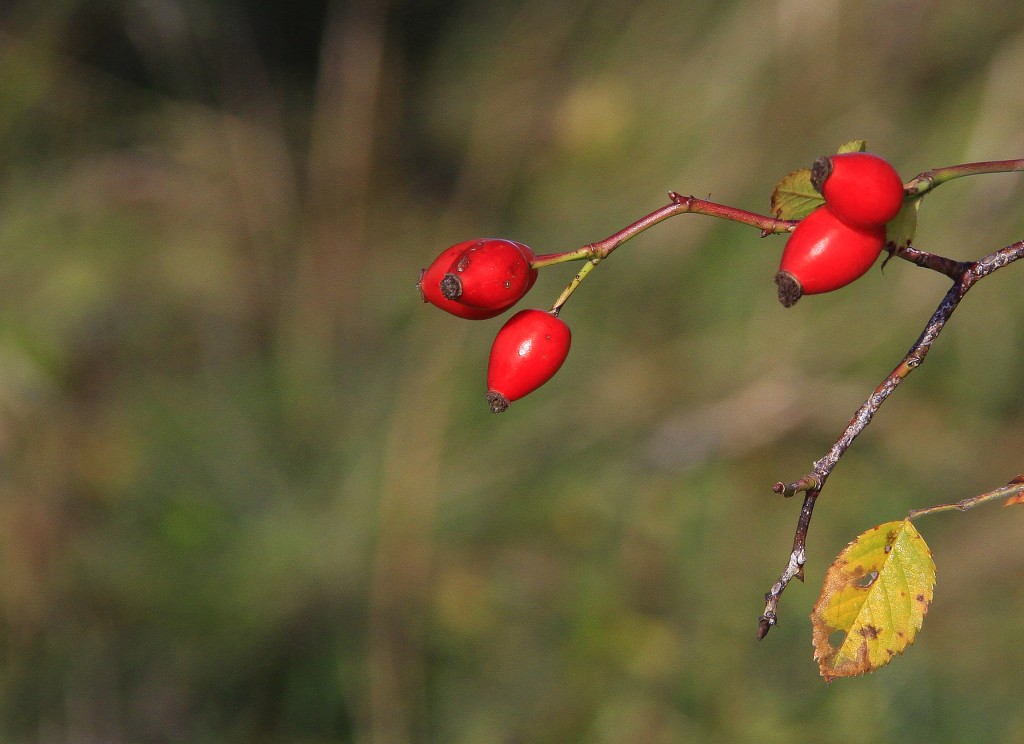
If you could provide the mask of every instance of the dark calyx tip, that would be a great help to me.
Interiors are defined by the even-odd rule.
[[[459,277],[451,273],[446,273],[440,281],[440,287],[442,295],[449,300],[456,300],[461,296],[463,288]]]
[[[830,157],[826,156],[822,156],[813,163],[811,170],[811,182],[816,191],[822,193],[823,184],[831,174],[833,169],[833,163]]]
[[[775,277],[775,281],[777,285],[779,302],[785,307],[789,308],[796,304],[801,297],[803,292],[800,282],[788,271],[779,271]]]
[[[501,413],[508,409],[510,405],[510,401],[502,394],[492,390],[489,390],[486,395],[486,399],[491,412],[494,413]]]

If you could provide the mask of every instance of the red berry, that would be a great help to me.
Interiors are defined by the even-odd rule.
[[[823,196],[826,204],[839,219],[851,225],[862,227],[872,227],[885,224],[894,218],[902,208],[904,193],[902,181],[898,173],[886,160],[869,153],[846,153],[820,158],[812,166],[812,184]]]
[[[533,285],[539,273],[529,264],[534,258],[533,250],[522,244],[514,241],[501,239],[481,239],[460,253],[441,280],[441,292],[447,299],[456,300],[465,305],[487,309],[506,309],[517,303]]]
[[[821,206],[813,211],[799,223],[788,239],[782,255],[779,272],[776,276],[780,302],[788,308],[796,303],[802,295],[824,293],[843,287],[865,274],[879,256],[887,234],[883,223],[867,229],[854,227],[837,218],[827,206]]]
[[[542,310],[526,309],[512,316],[498,332],[491,348],[487,374],[487,399],[491,412],[500,413],[507,409],[510,403],[537,389],[554,375],[566,359],[571,344],[571,334],[568,326],[556,316]]]
[[[445,311],[462,318],[471,319],[488,319],[498,315],[508,308],[493,309],[473,307],[444,296],[441,287],[441,281],[453,262],[462,252],[476,244],[476,239],[451,246],[442,252],[430,265],[427,269],[422,270],[417,285],[423,302],[428,302]]]

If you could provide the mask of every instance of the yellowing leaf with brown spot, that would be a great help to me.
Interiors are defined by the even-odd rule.
[[[883,666],[912,643],[930,603],[935,579],[935,567],[928,546],[908,519],[879,525],[859,536],[841,552],[826,574],[822,592],[811,614],[814,647],[821,674],[826,680],[863,674]]]

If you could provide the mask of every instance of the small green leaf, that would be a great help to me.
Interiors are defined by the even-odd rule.
[[[811,169],[805,168],[793,172],[784,177],[776,186],[771,197],[771,211],[775,218],[789,220],[801,220],[825,201],[811,184]],[[866,140],[852,140],[841,145],[837,150],[837,154],[852,152],[863,152],[866,148]]]
[[[775,218],[789,220],[801,220],[824,202],[823,197],[811,186],[811,169],[800,169],[785,176],[776,186],[771,198],[771,211]]]
[[[837,150],[837,154],[841,154],[855,152],[865,152],[867,144],[865,140],[852,140],[840,146]]]
[[[882,667],[913,642],[933,595],[935,568],[928,546],[908,519],[879,525],[862,534],[843,550],[827,572],[822,592],[811,614],[815,655],[821,674],[826,680],[863,674]],[[836,647],[831,643],[833,634],[843,634]]]

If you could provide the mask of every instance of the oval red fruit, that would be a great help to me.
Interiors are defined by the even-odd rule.
[[[847,285],[865,274],[881,253],[886,234],[884,225],[867,228],[854,227],[837,218],[827,206],[820,206],[799,223],[788,239],[782,255],[779,272],[776,276],[780,302],[787,307],[792,306],[802,295],[829,292]]]
[[[452,246],[444,250],[426,269],[422,270],[417,286],[423,301],[459,317],[478,320],[492,318],[509,308],[492,309],[475,307],[448,298],[442,293],[441,282],[451,265],[461,253],[476,244],[478,240],[470,240]]]
[[[822,195],[826,204],[839,219],[851,225],[862,227],[872,227],[885,224],[894,218],[902,207],[904,195],[902,180],[894,167],[881,157],[868,153],[845,153],[817,159],[812,168],[812,183]]]
[[[551,313],[536,309],[526,309],[512,316],[497,333],[490,352],[487,375],[487,401],[492,412],[499,413],[507,409],[510,403],[534,391],[550,379],[563,364],[568,354],[571,342],[571,334],[568,325]]]
[[[470,306],[491,309],[507,309],[517,303],[535,283],[539,271],[530,266],[535,256],[530,248],[518,242],[504,239],[482,239],[460,252],[442,279],[441,290],[445,297]]]

